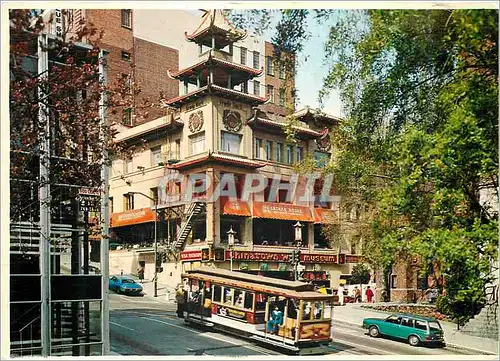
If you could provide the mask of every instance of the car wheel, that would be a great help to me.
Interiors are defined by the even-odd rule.
[[[374,326],[371,326],[369,329],[369,335],[372,337],[378,337],[380,334],[378,327]]]
[[[412,346],[418,346],[420,343],[420,341],[418,337],[414,335],[410,335],[408,339],[409,344]]]

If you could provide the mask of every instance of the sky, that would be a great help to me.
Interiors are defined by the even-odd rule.
[[[319,108],[318,94],[323,82],[323,78],[328,74],[328,67],[324,65],[324,44],[328,37],[331,22],[326,22],[319,24],[316,20],[312,18],[308,20],[308,29],[312,35],[306,42],[302,51],[299,55],[300,61],[296,76],[296,87],[298,91],[299,100],[296,107],[298,111],[306,106],[313,108]],[[341,110],[342,106],[338,91],[333,90],[325,101],[323,111],[329,114],[340,117],[343,115]],[[273,35],[276,22],[278,21],[279,14],[273,18],[269,27],[263,35],[266,40],[270,41]],[[303,60],[307,57],[307,61]]]

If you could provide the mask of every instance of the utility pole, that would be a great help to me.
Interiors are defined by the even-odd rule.
[[[110,224],[109,199],[109,175],[107,146],[106,142],[108,137],[107,128],[107,114],[106,110],[107,104],[107,94],[102,90],[99,105],[99,111],[101,131],[102,151],[101,186],[101,231],[100,254],[102,282],[101,295],[102,299],[101,316],[102,356],[110,355],[109,324],[109,228]],[[107,66],[106,62],[107,56],[107,52],[101,50],[99,54],[99,76],[102,87],[107,84]]]
[[[47,50],[48,42],[48,35],[43,33],[38,38],[38,66],[37,71],[39,75],[40,84],[38,88],[39,106],[39,122],[44,125],[44,130],[41,134],[39,139],[40,143],[39,168],[40,184],[39,192],[40,212],[40,241],[39,245],[41,277],[41,335],[42,357],[48,357],[51,353],[51,291],[50,287],[51,273],[50,260],[51,246],[50,242],[51,236],[50,187],[49,177],[50,179],[50,159],[51,145],[50,138],[51,134],[49,112],[48,106],[46,104],[46,90],[48,75],[48,54]]]

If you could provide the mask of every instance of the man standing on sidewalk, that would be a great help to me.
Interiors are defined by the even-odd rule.
[[[186,297],[185,292],[181,284],[178,284],[176,289],[176,293],[177,311],[177,317],[182,318],[183,316],[185,300]]]
[[[372,301],[373,296],[374,294],[370,287],[371,286],[367,286],[367,288],[365,292],[366,298],[368,303],[371,303]]]

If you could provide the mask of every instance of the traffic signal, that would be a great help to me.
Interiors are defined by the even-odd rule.
[[[289,261],[291,264],[295,264],[295,249],[293,250],[292,251],[290,255]]]
[[[301,260],[301,251],[300,249],[296,249],[296,261],[298,264]]]
[[[159,273],[163,272],[163,267],[157,267],[156,271],[157,269],[157,273]]]
[[[162,254],[157,254],[156,261],[156,266],[157,268],[161,266],[162,256],[161,258]]]
[[[164,253],[162,255],[162,262],[165,263],[167,262],[167,255],[168,254]]]

